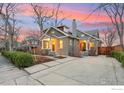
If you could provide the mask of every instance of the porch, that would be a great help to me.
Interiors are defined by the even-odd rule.
[[[99,42],[93,39],[89,39],[87,40],[81,40],[79,41],[80,51],[81,56],[89,56],[87,55],[92,56],[98,55],[98,50]]]
[[[44,54],[54,56],[60,55],[64,55],[63,51],[64,49],[63,42],[64,44],[63,38],[62,38],[49,37],[42,39],[41,49],[43,53],[43,51],[46,52],[44,51],[48,52]]]

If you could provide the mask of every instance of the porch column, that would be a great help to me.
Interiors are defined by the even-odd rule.
[[[89,50],[88,46],[89,40],[86,40],[86,51]]]
[[[52,50],[52,41],[50,36],[49,48],[50,46],[51,52]]]
[[[43,49],[43,39],[41,42],[41,49]]]

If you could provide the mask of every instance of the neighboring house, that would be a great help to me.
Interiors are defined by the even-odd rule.
[[[0,41],[0,49],[4,49],[7,48],[8,50],[9,46],[9,40],[6,40],[1,38]],[[18,42],[14,40],[13,43],[13,49],[17,49],[15,48],[19,47],[19,42]]]
[[[23,42],[22,40],[22,45],[21,43],[20,48],[24,49],[25,50],[31,50],[39,47],[39,41],[38,37],[34,36],[29,36],[25,38]]]
[[[89,33],[83,32],[77,29],[77,25],[75,20],[73,20],[72,24],[72,28],[70,31],[69,27],[65,26],[66,25],[55,27],[51,27],[45,30],[44,29],[44,34],[42,35],[40,39],[41,41],[41,49],[50,49],[51,51],[56,53],[60,55],[64,55],[75,56],[87,55],[91,54],[91,52],[94,52],[93,55],[97,55],[98,51],[97,52],[98,48],[98,47],[101,41],[98,37],[98,34],[97,33],[93,34],[95,33],[91,33],[95,31],[89,32],[91,31],[87,32]],[[94,51],[91,51],[92,50]]]
[[[5,40],[1,38],[0,41],[0,49],[5,48]]]

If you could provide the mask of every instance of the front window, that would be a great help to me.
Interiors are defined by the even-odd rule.
[[[44,45],[43,43],[44,47],[44,49],[48,49],[49,47],[49,42],[48,41],[44,41]]]
[[[64,41],[60,40],[60,49],[64,48],[63,47],[63,42]]]
[[[93,48],[94,47],[94,43],[92,42],[90,42],[90,48]]]

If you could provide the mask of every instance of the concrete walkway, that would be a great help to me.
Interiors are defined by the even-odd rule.
[[[41,85],[41,83],[33,79],[31,79],[33,78],[29,76],[25,71],[21,70],[20,70],[12,64],[5,58],[2,56],[0,56],[0,85]]]
[[[115,59],[103,56],[89,57],[79,58],[73,57],[69,57],[62,59],[41,64],[36,65],[31,67],[25,68],[24,70],[20,70],[12,65],[12,64],[7,61],[4,57],[0,56],[0,85],[124,85],[124,68],[122,68],[120,63],[115,60]]]

